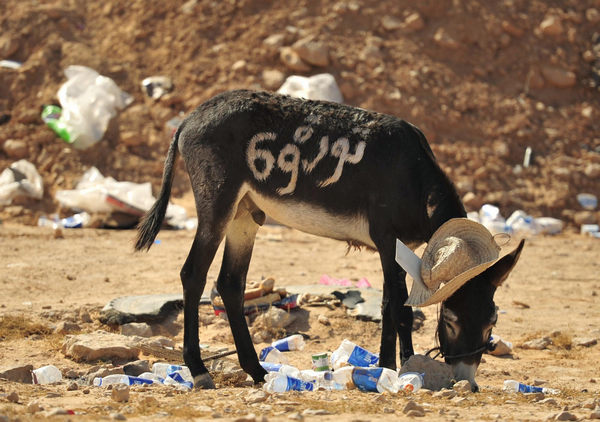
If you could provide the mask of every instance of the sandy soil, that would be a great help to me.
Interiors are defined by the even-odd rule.
[[[57,407],[69,410],[87,420],[106,418],[117,411],[130,420],[171,418],[179,420],[195,418],[234,420],[250,413],[273,420],[287,420],[307,410],[326,409],[330,415],[304,415],[305,419],[357,421],[408,418],[401,412],[410,399],[425,407],[427,420],[543,420],[565,408],[579,418],[589,417],[592,411],[584,406],[600,395],[598,366],[600,346],[583,347],[576,345],[580,338],[600,338],[600,308],[596,305],[600,283],[598,276],[598,240],[574,235],[530,238],[516,269],[495,296],[501,315],[494,333],[516,345],[512,357],[501,358],[485,355],[477,377],[482,392],[465,394],[450,400],[423,394],[382,395],[353,391],[274,394],[260,403],[250,404],[247,398],[256,386],[221,386],[218,390],[181,393],[165,388],[132,388],[129,403],[116,403],[105,389],[90,387],[67,392],[68,381],[48,386],[27,385],[0,380],[0,415],[23,420],[42,417],[45,413],[27,414],[27,405],[35,399],[48,412]],[[72,362],[59,351],[65,336],[51,333],[34,334],[25,327],[30,322],[52,327],[62,320],[75,320],[84,332],[108,328],[97,321],[98,310],[114,297],[136,294],[178,293],[180,289],[178,274],[192,240],[193,231],[163,231],[159,235],[160,242],[147,253],[132,253],[133,231],[66,230],[62,239],[55,239],[49,229],[4,224],[0,225],[0,280],[4,297],[0,306],[2,331],[0,366],[54,364],[64,372],[84,373],[94,364]],[[317,283],[322,274],[353,279],[367,277],[374,287],[380,288],[382,283],[377,253],[351,251],[346,255],[346,244],[308,235],[279,226],[264,226],[259,232],[249,273],[251,281],[272,274],[278,286]],[[357,321],[340,308],[304,307],[302,313],[305,317],[289,328],[311,335],[304,350],[290,353],[291,362],[301,368],[310,368],[310,354],[335,349],[345,337],[373,351],[378,351],[379,327],[377,323]],[[545,381],[544,385],[562,390],[553,403],[537,403],[535,397],[503,393],[501,387],[505,378],[530,383]],[[415,353],[423,353],[435,344],[436,308],[423,308],[427,318],[423,327],[414,333]],[[200,327],[201,342],[216,346],[232,347],[231,337],[222,323]],[[525,350],[518,346],[525,341],[543,336],[553,337],[554,343],[545,350]],[[24,328],[19,335],[8,335],[5,320],[22,315]],[[220,253],[209,273],[209,288],[217,275]],[[80,309],[91,312],[93,323],[83,323],[79,318]],[[321,313],[331,320],[331,326],[324,326],[316,320]],[[18,393],[18,403],[12,403],[5,397],[12,392]],[[201,314],[210,315],[211,307],[201,306]],[[182,335],[180,331],[172,337],[180,344]],[[255,344],[259,351],[266,344]]]

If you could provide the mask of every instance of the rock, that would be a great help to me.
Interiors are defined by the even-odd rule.
[[[132,322],[153,322],[162,320],[173,312],[182,309],[183,305],[183,298],[182,294],[159,294],[155,295],[127,296],[121,297],[112,300],[101,310],[100,317],[101,322],[108,325],[121,325]],[[202,301],[211,299],[202,297]]]
[[[114,384],[111,393],[111,397],[114,401],[119,402],[125,402],[129,401],[130,389],[128,385],[120,384]]]
[[[421,15],[417,12],[416,12],[409,15],[405,20],[403,24],[403,29],[408,32],[413,32],[421,30],[425,27],[425,23]]]
[[[405,406],[402,411],[403,413],[407,414],[411,411],[415,410],[424,413],[424,408],[418,404],[413,400],[409,400],[407,404]]]
[[[471,210],[479,210],[483,202],[481,198],[480,198],[472,192],[468,192],[463,196],[462,201],[463,203],[466,207],[467,208]]]
[[[524,31],[516,26],[512,23],[508,21],[502,21],[501,26],[502,29],[508,34],[514,37],[519,37],[523,36],[524,32]]]
[[[600,406],[600,399],[595,399],[591,398],[593,399],[589,399],[582,403],[581,407],[588,409],[594,409],[599,406]]]
[[[74,391],[78,390],[78,386],[77,382],[71,381],[67,386],[66,390],[69,391]]]
[[[10,402],[14,403],[18,403],[19,401],[19,396],[17,392],[13,391],[6,396],[6,399]]]
[[[266,88],[273,90],[275,90],[281,86],[285,79],[285,74],[277,69],[266,69],[268,70],[263,70],[262,75],[263,83]]]
[[[545,81],[540,71],[537,67],[532,67],[529,71],[527,76],[526,83],[526,87],[529,89],[540,89],[544,87]]]
[[[578,418],[573,414],[567,411],[563,411],[559,413],[558,413],[554,419],[554,420],[561,421],[576,421]]]
[[[0,57],[8,59],[12,55],[19,50],[19,45],[17,41],[9,35],[5,33],[0,38]]]
[[[181,12],[185,14],[192,14],[196,5],[197,5],[198,1],[199,0],[187,0],[180,8]]]
[[[299,40],[292,45],[292,48],[304,62],[308,63],[315,66],[324,67],[329,64],[329,52],[327,46],[321,42],[315,41],[312,37],[308,37]]]
[[[409,417],[423,417],[425,416],[425,412],[424,411],[416,410],[412,410],[408,412],[405,414]]]
[[[555,398],[545,398],[537,402],[540,404],[542,404],[555,406],[558,404]]]
[[[540,31],[543,35],[556,37],[562,34],[564,30],[561,20],[555,16],[546,16],[539,26]]]
[[[576,346],[586,347],[590,347],[596,345],[598,342],[598,340],[594,338],[575,338],[573,341]]]
[[[134,376],[138,376],[145,372],[150,372],[150,366],[148,360],[136,360],[138,361],[131,362],[123,366],[123,372],[127,375]]]
[[[600,164],[594,163],[590,163],[585,167],[584,172],[584,174],[589,177],[592,178],[596,178],[600,177]]]
[[[596,224],[596,217],[593,211],[580,211],[575,213],[573,218],[575,223],[578,225],[587,224]]]
[[[27,143],[21,140],[9,139],[4,142],[3,149],[6,154],[9,158],[17,160],[25,158],[29,156],[29,152]]]
[[[386,30],[391,31],[399,29],[403,27],[404,23],[399,19],[393,16],[392,16],[387,15],[382,18],[381,23],[382,27]]]
[[[596,23],[600,22],[600,13],[598,9],[592,8],[590,8],[586,10],[585,15],[587,20],[592,23]]]
[[[110,418],[114,420],[118,420],[122,421],[127,419],[122,413],[114,412],[109,414]]]
[[[552,85],[556,87],[563,88],[568,88],[574,86],[576,82],[576,75],[572,72],[563,68],[551,65],[546,65],[541,67],[541,72],[544,79]]]
[[[592,411],[589,417],[589,419],[600,419],[600,408],[597,409],[593,411]]]
[[[439,28],[434,35],[434,41],[441,47],[449,49],[456,49],[460,46],[458,42],[447,33],[444,28]]]
[[[443,390],[433,393],[432,397],[437,397],[442,398],[451,399],[457,396],[457,392],[453,390],[445,389],[441,389]]]
[[[247,66],[247,62],[244,60],[239,60],[235,62],[234,62],[231,68],[233,71],[237,71],[243,69]]]
[[[84,309],[80,309],[79,312],[79,316],[80,320],[84,323],[92,323],[92,319],[89,312],[88,311]]]
[[[32,382],[32,375],[33,365],[24,365],[22,366],[4,367],[0,368],[0,377],[9,381],[31,384]]]
[[[469,381],[467,380],[463,380],[456,382],[452,387],[453,390],[459,393],[470,393],[471,391],[471,385]]]
[[[272,306],[265,312],[256,317],[254,322],[253,327],[265,328],[278,330],[286,327],[293,323],[295,319],[295,315],[282,309]]]
[[[152,337],[153,335],[152,327],[146,323],[128,323],[120,326],[121,334],[125,336],[133,336],[148,337]]]
[[[138,347],[127,337],[102,331],[98,331],[88,334],[82,334],[68,337],[61,348],[64,355],[75,360],[91,361],[111,359],[113,358],[130,360],[137,358],[139,351]]]
[[[54,333],[63,334],[70,334],[76,332],[81,331],[81,327],[77,324],[72,322],[66,321],[62,321],[57,324],[57,325],[54,330]]]
[[[528,349],[543,350],[547,348],[551,343],[552,345],[552,340],[548,337],[544,337],[542,338],[536,339],[528,341],[522,344],[520,347],[524,349]]]
[[[452,380],[454,376],[451,366],[445,363],[434,360],[427,356],[417,354],[410,357],[408,361],[401,367],[399,373],[414,372],[425,373],[423,386],[425,389],[437,391],[443,388],[451,388],[453,384]]]
[[[291,47],[283,47],[280,52],[280,58],[283,64],[288,68],[293,71],[298,72],[306,72],[310,71],[310,66],[303,62],[298,53],[294,51]]]
[[[256,415],[251,413],[244,416],[239,417],[235,419],[233,419],[233,422],[256,422]]]
[[[264,41],[262,42],[268,46],[277,48],[283,46],[283,45],[285,41],[285,35],[283,34],[273,34],[262,40]]]
[[[328,415],[332,414],[330,412],[324,409],[305,409],[302,413],[303,416],[313,416]]]
[[[245,398],[246,403],[250,404],[261,403],[266,401],[269,395],[264,391],[262,390],[255,390],[248,394]]]
[[[26,411],[29,413],[33,414],[39,412],[43,410],[43,408],[36,400],[29,402],[26,407]]]
[[[318,316],[318,322],[322,324],[322,325],[329,326],[331,325],[331,322],[330,322],[328,317],[322,314]]]

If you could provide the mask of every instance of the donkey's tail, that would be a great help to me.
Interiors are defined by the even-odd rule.
[[[136,251],[144,249],[149,250],[153,243],[162,225],[168,205],[174,173],[174,165],[178,150],[178,141],[182,126],[181,124],[174,136],[169,148],[167,157],[165,161],[162,184],[158,198],[151,208],[145,215],[138,226],[138,234],[135,246]]]

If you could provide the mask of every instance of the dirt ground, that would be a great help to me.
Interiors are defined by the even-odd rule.
[[[129,403],[116,403],[104,389],[92,387],[67,392],[67,380],[55,385],[39,386],[0,381],[0,415],[23,420],[36,419],[55,408],[75,411],[77,419],[96,420],[118,412],[130,420],[169,418],[179,420],[220,418],[235,420],[249,414],[274,420],[288,420],[310,409],[304,419],[352,421],[407,419],[402,410],[410,399],[425,407],[427,420],[543,420],[565,409],[580,418],[590,417],[592,410],[582,407],[600,395],[600,346],[577,346],[581,338],[600,338],[600,308],[596,305],[600,282],[598,278],[598,240],[577,235],[562,235],[554,237],[536,237],[528,240],[519,264],[495,297],[500,310],[495,334],[515,344],[513,356],[501,358],[485,355],[476,377],[482,392],[465,394],[450,400],[423,394],[377,394],[352,391],[274,394],[258,404],[247,403],[248,396],[256,386],[219,386],[218,390],[183,393],[161,387],[132,388]],[[0,265],[3,296],[0,312],[1,320],[21,315],[24,325],[38,324],[51,328],[61,321],[72,320],[79,324],[83,333],[108,328],[97,321],[98,312],[111,298],[137,294],[178,293],[180,289],[178,274],[192,240],[193,231],[161,231],[158,243],[147,253],[132,253],[133,231],[65,230],[63,239],[55,239],[50,229],[5,224],[0,227]],[[322,274],[356,280],[365,276],[375,288],[381,288],[382,282],[377,253],[351,251],[346,255],[346,244],[304,234],[281,226],[264,226],[259,232],[249,273],[250,281],[273,275],[278,286],[317,283]],[[310,354],[337,348],[342,339],[347,338],[372,351],[378,352],[379,328],[377,323],[356,320],[340,308],[303,307],[303,321],[288,328],[310,335],[305,350],[290,353],[291,363],[303,369],[310,368]],[[94,363],[78,363],[66,358],[59,350],[65,337],[47,330],[38,335],[24,329],[17,335],[10,335],[4,322],[0,352],[0,366],[54,364],[64,372],[85,373]],[[536,397],[504,393],[500,389],[505,378],[530,383],[545,381],[543,385],[562,390],[553,403],[537,403]],[[427,318],[423,327],[414,333],[415,353],[422,353],[435,345],[436,307],[423,308]],[[232,340],[223,324],[212,323],[200,329],[201,343],[232,348]],[[523,342],[544,336],[552,337],[554,343],[545,350],[527,350],[519,347]],[[35,400],[46,410],[33,415],[27,413],[27,405]],[[219,254],[209,273],[208,289],[215,280],[220,259]],[[79,317],[81,308],[91,313],[93,323],[83,323]],[[316,320],[321,313],[329,318],[332,326],[325,326]],[[18,403],[9,402],[6,397],[12,392],[18,393]],[[327,410],[328,415],[310,416],[310,410]],[[200,314],[209,315],[212,308],[201,305]],[[173,338],[180,345],[183,336],[180,330]],[[264,343],[255,345],[258,352]]]

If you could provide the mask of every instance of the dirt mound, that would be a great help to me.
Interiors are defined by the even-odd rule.
[[[165,122],[182,112],[186,113],[216,93],[233,88],[275,89],[282,75],[298,74],[283,62],[280,50],[308,37],[324,52],[313,65],[304,62],[304,75],[326,72],[334,74],[347,103],[403,117],[424,130],[439,161],[455,182],[469,209],[476,209],[485,202],[497,204],[505,216],[520,208],[534,215],[549,215],[572,221],[579,208],[574,195],[587,191],[600,196],[599,90],[600,48],[596,31],[600,20],[600,9],[594,0],[545,2],[515,0],[504,2],[449,1],[406,1],[355,0],[332,2],[301,0],[291,9],[286,3],[260,0],[151,2],[136,0],[126,3],[109,0],[100,3],[75,0],[47,2],[7,0],[0,5],[0,58],[23,62],[18,70],[0,68],[0,115],[10,115],[10,120],[0,126],[0,170],[19,158],[32,160],[44,178],[46,193],[43,202],[20,199],[0,213],[1,218],[34,224],[39,214],[57,210],[58,204],[52,199],[57,189],[71,188],[86,168],[93,165],[118,180],[151,181],[157,189],[170,136]],[[56,92],[65,79],[62,71],[70,64],[86,65],[110,77],[136,100],[112,122],[102,141],[85,151],[73,150],[57,138],[39,119],[42,104],[57,103]],[[176,90],[158,100],[148,99],[140,88],[141,79],[154,75],[171,76]],[[188,190],[188,181],[180,172],[173,189],[176,196]],[[531,166],[522,168],[523,157],[527,146],[532,148]],[[10,140],[23,142],[18,149]]]

